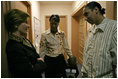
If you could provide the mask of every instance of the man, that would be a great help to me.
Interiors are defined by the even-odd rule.
[[[93,27],[88,30],[88,33],[84,50],[83,63],[82,70],[81,68],[82,76],[83,77],[93,77],[91,78],[98,77],[104,77],[108,78],[112,77],[116,77],[116,73],[117,59],[117,22],[113,20],[107,19],[109,18],[102,16],[105,14],[105,10],[106,9],[102,8],[100,4],[96,2],[90,2],[85,6],[83,11],[85,18],[86,21],[93,25]]]
[[[58,15],[52,15],[49,20],[50,22],[50,29],[46,31],[46,32],[42,34],[41,38],[40,47],[40,54],[43,59],[44,57],[44,60],[46,63],[48,67],[45,73],[45,77],[48,78],[57,78],[66,77],[65,68],[66,68],[66,64],[63,54],[64,52],[63,47],[70,58],[72,55],[71,51],[69,49],[66,38],[65,39],[65,35],[64,32],[62,32],[58,30],[58,26],[60,21],[60,19]]]

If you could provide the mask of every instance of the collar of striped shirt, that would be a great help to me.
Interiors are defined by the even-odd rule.
[[[103,21],[98,25],[93,25],[93,26],[89,31],[89,32],[93,32],[100,31],[104,32],[105,27],[107,23],[106,21],[108,21],[108,18],[106,16]]]

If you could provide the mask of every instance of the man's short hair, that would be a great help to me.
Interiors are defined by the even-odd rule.
[[[102,15],[105,14],[105,9],[101,7],[101,5],[97,2],[93,1],[89,3],[84,7],[87,8],[87,7],[92,10],[96,7],[97,7]]]
[[[60,22],[60,18],[59,15],[51,15],[50,19],[49,20],[50,22],[53,18],[54,21],[59,22]]]

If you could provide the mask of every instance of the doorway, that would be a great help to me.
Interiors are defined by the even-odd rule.
[[[84,2],[80,7],[78,10],[79,11],[75,11],[77,12],[73,14],[72,17],[72,50],[73,54],[77,59],[77,60],[81,65],[83,62],[83,51],[86,38],[87,28],[87,23],[84,19],[83,10],[84,5],[86,5],[86,2]]]

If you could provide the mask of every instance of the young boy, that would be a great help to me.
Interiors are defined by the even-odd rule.
[[[79,76],[79,71],[78,71],[76,58],[77,57],[73,56],[67,60],[68,64],[66,70],[67,79],[68,78],[77,78],[78,74]]]

